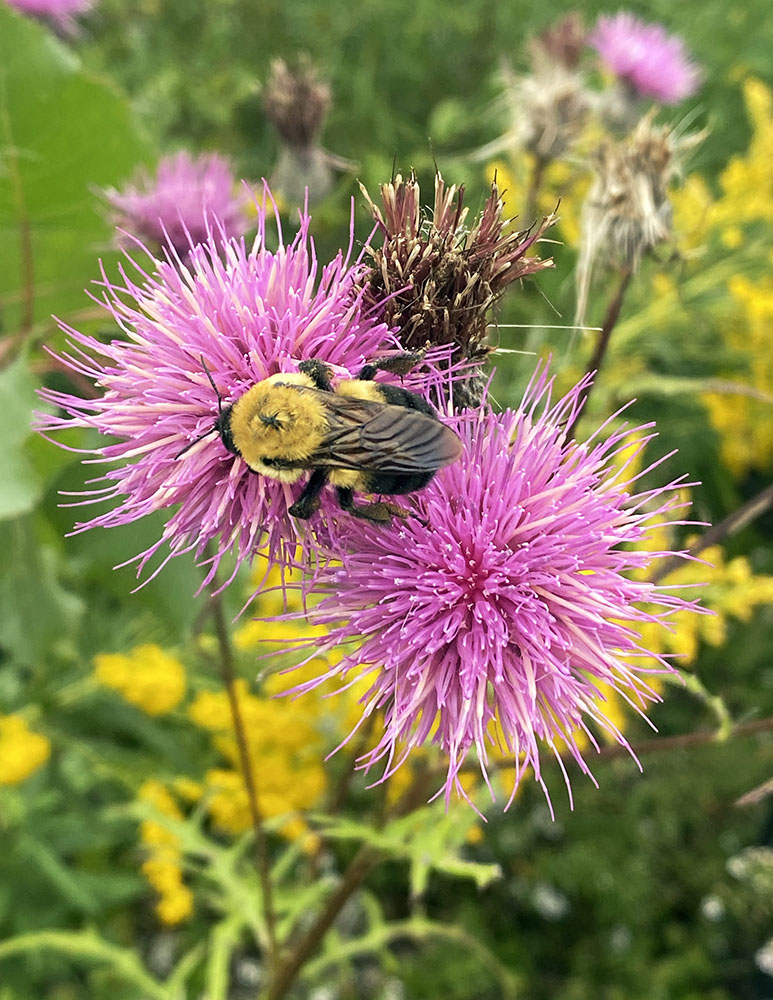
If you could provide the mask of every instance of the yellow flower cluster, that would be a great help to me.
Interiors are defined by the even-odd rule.
[[[179,837],[162,820],[148,819],[141,823],[141,841],[149,854],[142,866],[143,874],[160,896],[155,909],[162,922],[170,926],[178,924],[189,918],[193,912],[193,894],[182,880],[182,852]],[[139,788],[138,799],[163,815],[175,820],[182,820],[183,816],[174,798],[163,784],[156,780],[148,780]]]
[[[738,307],[738,316],[724,328],[725,341],[734,351],[746,355],[750,382],[761,398],[748,395],[703,394],[713,424],[721,434],[723,460],[735,475],[740,477],[751,468],[767,469],[773,459],[773,279],[767,278],[753,282],[738,274],[729,281],[730,295]]]
[[[175,709],[185,695],[186,677],[183,665],[175,658],[155,644],[142,644],[126,653],[101,653],[94,658],[95,674],[98,682],[117,691],[131,704],[152,716],[165,714]]]
[[[744,98],[752,129],[752,137],[745,155],[733,157],[719,178],[721,196],[714,200],[706,183],[699,175],[692,175],[681,190],[673,193],[676,228],[683,236],[683,247],[688,250],[705,244],[714,232],[728,251],[747,245],[750,237],[744,227],[759,224],[754,237],[760,242],[759,251],[761,259],[771,259],[770,224],[773,220],[773,92],[757,78],[744,81]],[[722,320],[724,341],[736,356],[746,357],[748,375],[742,379],[751,391],[749,395],[710,393],[702,395],[713,425],[721,435],[723,460],[735,475],[740,476],[752,468],[766,469],[773,458],[773,283],[769,277],[755,283],[736,273],[727,282],[729,302],[735,306]],[[728,378],[739,381],[735,373]]]
[[[0,716],[0,786],[17,785],[25,780],[36,771],[48,760],[50,753],[50,741],[43,735],[32,732],[28,727],[26,721],[19,714]]]
[[[744,98],[752,129],[752,136],[747,154],[733,158],[720,176],[721,197],[712,210],[716,224],[730,226],[759,221],[773,222],[773,95],[769,87],[757,78],[748,78],[743,85]]]
[[[728,617],[745,622],[750,620],[756,608],[761,605],[773,603],[773,576],[753,573],[748,560],[740,556],[727,562],[722,547],[716,546],[702,551],[701,556],[709,565],[697,562],[684,562],[663,580],[669,586],[702,585],[694,591],[702,605],[714,613],[707,615],[696,615],[686,611],[679,612],[669,620],[674,632],[665,631],[661,626],[653,624],[643,626],[643,644],[652,651],[674,653],[680,656],[679,664],[692,664],[696,659],[700,643],[704,642],[714,646],[721,646],[726,638]]]
[[[727,562],[722,546],[712,546],[700,552],[700,560],[681,561],[660,583],[666,586],[692,588],[696,599],[712,614],[698,615],[687,610],[679,611],[668,619],[668,629],[657,623],[645,623],[640,626],[643,647],[659,654],[678,654],[677,666],[695,663],[701,641],[717,647],[725,641],[728,617],[748,622],[757,607],[773,602],[773,576],[753,573],[748,559],[739,556]],[[662,524],[653,526],[648,534],[638,545],[642,550],[654,552],[672,549],[671,527],[664,520]],[[684,490],[680,497],[689,501],[689,491]],[[640,571],[639,578],[646,578],[648,571]]]
[[[316,803],[325,789],[326,777],[322,762],[324,745],[312,704],[288,699],[266,699],[249,694],[245,680],[238,679],[235,686],[237,699],[244,726],[260,813],[264,819],[285,818],[280,832],[290,840],[304,836],[311,847],[307,828],[297,815]],[[201,692],[192,703],[188,713],[195,724],[211,733],[213,743],[230,767],[210,769],[204,777],[204,795],[212,820],[224,832],[236,834],[251,828],[251,818],[248,796],[233,728],[227,692]]]

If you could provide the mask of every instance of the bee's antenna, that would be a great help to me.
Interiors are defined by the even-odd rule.
[[[173,457],[175,461],[178,459],[188,451],[195,445],[205,438],[216,432],[219,429],[215,426],[208,431],[199,436],[189,443]]]
[[[217,388],[211,373],[204,359],[203,355],[200,355],[200,360],[208,379],[216,395],[218,402],[218,408],[219,414],[222,414],[222,397]]]
[[[204,359],[203,355],[200,355],[200,361],[218,401],[218,408],[219,416],[222,416],[222,397],[218,390],[211,373]],[[218,426],[217,424],[209,430],[188,443],[183,449],[174,456],[174,460],[178,459],[200,441],[218,431]]]

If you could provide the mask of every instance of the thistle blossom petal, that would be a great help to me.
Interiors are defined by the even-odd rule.
[[[317,357],[342,375],[354,372],[397,343],[386,327],[362,307],[362,263],[349,264],[350,250],[320,268],[309,232],[310,218],[302,212],[296,238],[272,251],[266,247],[264,209],[258,213],[258,235],[252,247],[219,231],[191,250],[184,265],[180,259],[152,260],[151,275],[129,258],[140,274],[135,278],[122,268],[122,283],[114,284],[103,274],[101,302],[125,336],[105,343],[61,323],[70,343],[60,361],[105,391],[96,398],[84,398],[61,391],[43,390],[41,395],[57,412],[39,416],[39,429],[47,433],[70,427],[92,428],[114,440],[93,448],[91,462],[114,464],[80,503],[108,502],[111,509],[76,525],[74,531],[128,524],[159,509],[174,509],[158,541],[138,557],[138,576],[155,552],[168,548],[167,558],[193,549],[200,558],[212,542],[209,581],[225,553],[234,552],[237,563],[252,557],[259,545],[267,545],[272,559],[279,560],[298,543],[297,523],[287,512],[303,485],[287,485],[251,472],[242,459],[228,452],[214,430],[220,407],[210,376],[225,406],[235,401],[253,384],[277,372],[297,370],[298,361]],[[184,455],[180,452],[201,437]]]
[[[583,380],[565,398],[551,404],[552,382],[541,368],[517,410],[496,415],[484,409],[457,420],[456,428],[465,443],[461,460],[439,472],[417,499],[417,515],[388,531],[352,520],[341,531],[338,561],[321,569],[313,584],[326,595],[312,613],[315,622],[330,627],[330,646],[354,642],[357,649],[333,665],[323,679],[367,676],[371,685],[362,700],[364,715],[384,712],[384,734],[362,762],[367,768],[379,762],[386,778],[416,748],[429,740],[440,746],[449,759],[445,793],[463,792],[458,772],[473,749],[485,776],[490,754],[509,756],[514,768],[514,790],[529,765],[540,782],[541,744],[555,754],[562,744],[586,774],[578,732],[596,741],[588,724],[627,747],[626,739],[604,712],[602,690],[614,690],[642,714],[659,696],[648,681],[650,674],[673,671],[667,661],[643,648],[638,628],[646,623],[667,621],[676,611],[694,606],[644,580],[641,571],[658,555],[635,547],[657,520],[682,506],[674,483],[637,493],[632,475],[612,462],[632,433],[624,428],[580,444],[565,439],[564,429],[578,410],[588,379]],[[640,427],[640,448],[654,435]]]
[[[591,46],[596,49],[605,65],[618,77],[628,82],[640,95],[653,98],[666,104],[675,104],[690,96],[698,89],[701,72],[688,56],[682,39],[668,34],[661,24],[643,22],[628,12],[620,12],[613,16],[601,16],[589,39]]]

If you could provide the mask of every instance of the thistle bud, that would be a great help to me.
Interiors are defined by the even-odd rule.
[[[652,114],[647,114],[629,136],[621,142],[606,141],[594,156],[594,179],[582,210],[582,236],[577,271],[578,295],[578,322],[584,315],[592,273],[597,266],[608,267],[632,274],[638,270],[643,255],[672,237],[672,209],[668,193],[669,183],[679,170],[680,153],[699,142],[702,136],[695,135],[678,138],[668,126],[655,126]]]
[[[532,58],[536,49],[541,50],[546,58],[570,71],[577,70],[587,39],[587,35],[581,14],[575,11],[565,15],[545,29],[532,43]]]
[[[270,182],[272,190],[290,204],[303,204],[308,190],[309,204],[319,200],[332,188],[334,158],[319,146],[319,140],[332,99],[329,86],[320,79],[307,56],[301,56],[293,69],[282,59],[275,59],[271,65],[264,96],[265,112],[279,135],[279,152]]]
[[[264,98],[264,104],[267,115],[285,144],[295,149],[307,149],[317,144],[331,103],[331,93],[328,85],[319,80],[317,73],[307,56],[300,56],[296,69],[291,69],[283,59],[272,60]]]
[[[453,388],[455,407],[477,406],[485,379],[481,369],[491,349],[487,332],[490,311],[510,283],[554,265],[552,260],[527,255],[554,220],[551,215],[538,226],[523,232],[512,231],[503,217],[503,203],[495,181],[482,211],[471,227],[467,228],[463,186],[447,186],[440,174],[436,173],[434,207],[430,212],[422,208],[419,185],[413,172],[406,181],[398,174],[392,182],[381,186],[382,206],[376,206],[365,188],[361,187],[383,238],[383,246],[368,248],[374,264],[366,280],[365,299],[378,309],[383,320],[396,331],[402,346],[410,351],[430,345],[453,345],[458,348],[453,361],[469,361],[476,370],[471,377]]]
[[[530,152],[539,160],[546,163],[563,155],[579,137],[589,117],[592,103],[579,70],[580,58],[585,41],[585,33],[580,15],[573,14],[560,20],[529,43],[530,73],[516,75],[509,66],[504,65],[502,71],[506,103],[511,124],[510,133],[514,145]]]

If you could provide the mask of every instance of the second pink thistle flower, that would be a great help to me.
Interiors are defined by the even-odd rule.
[[[193,245],[205,242],[212,228],[218,228],[228,237],[240,237],[250,228],[249,201],[246,191],[240,189],[228,163],[223,157],[215,154],[192,155],[183,151],[159,161],[155,177],[143,172],[121,191],[111,189],[104,193],[112,208],[116,226],[155,251],[169,245],[181,256],[185,256]]]
[[[509,756],[514,770],[513,793],[528,766],[541,784],[541,745],[557,756],[559,745],[589,774],[578,742],[582,732],[595,744],[592,728],[627,746],[626,739],[605,713],[601,688],[606,685],[641,712],[660,697],[648,682],[649,675],[672,671],[667,661],[642,647],[637,628],[648,622],[666,622],[676,611],[693,605],[631,574],[663,554],[634,548],[653,524],[681,506],[674,484],[638,493],[632,474],[612,461],[629,441],[625,430],[581,444],[565,440],[564,428],[577,411],[585,380],[557,403],[550,402],[551,383],[543,372],[536,376],[519,409],[498,415],[483,410],[457,423],[466,450],[459,462],[442,470],[417,500],[417,517],[386,530],[352,522],[342,526],[340,562],[323,568],[316,582],[326,594],[313,619],[330,627],[330,644],[353,643],[353,650],[326,674],[345,683],[363,675],[371,684],[362,700],[364,716],[383,711],[386,725],[377,746],[362,760],[365,767],[381,763],[387,776],[424,742],[436,742],[449,758],[445,792],[462,791],[458,773],[473,749],[485,776],[493,752]],[[640,434],[641,448],[650,439]]]
[[[612,16],[601,16],[589,39],[591,46],[596,49],[605,65],[620,79],[626,82],[641,96],[652,98],[666,104],[675,104],[690,96],[698,89],[701,72],[688,56],[682,39],[668,34],[661,24],[643,22],[626,11]]]

